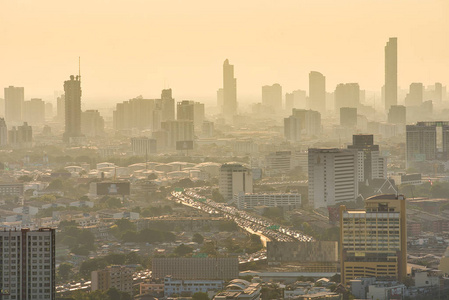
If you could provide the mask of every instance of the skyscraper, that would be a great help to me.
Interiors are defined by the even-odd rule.
[[[401,195],[387,194],[389,195],[376,195],[365,200],[365,210],[348,210],[344,205],[340,206],[340,238],[341,244],[340,251],[341,273],[342,284],[346,284],[352,279],[363,277],[375,277],[381,279],[387,279],[402,280],[406,277],[407,271],[407,239],[406,206],[405,197]]]
[[[162,121],[176,120],[175,119],[175,100],[172,96],[172,89],[163,89],[161,93],[161,99]]]
[[[78,138],[82,136],[81,129],[81,80],[80,76],[76,76],[71,75],[69,80],[64,82],[65,100],[65,131],[63,137],[65,142],[70,142],[74,138]]]
[[[237,112],[237,97],[236,82],[236,78],[234,78],[234,66],[230,64],[228,59],[226,59],[223,65],[223,113],[226,120],[231,121],[233,117]]]
[[[22,113],[24,98],[24,87],[18,87],[10,86],[4,89],[5,101],[5,118],[7,122],[14,124],[20,124],[22,121]]]
[[[385,93],[385,109],[387,112],[392,105],[397,105],[397,44],[397,38],[390,38],[385,47],[385,89],[384,87]]]
[[[406,96],[405,101],[405,105],[406,107],[415,106],[419,106],[423,103],[424,87],[422,83],[411,83],[410,85],[409,92]]]
[[[0,253],[2,260],[0,275],[0,289],[2,293],[8,292],[9,296],[3,296],[4,300],[15,299],[56,299],[55,278],[55,229],[39,229],[35,232],[28,229],[13,231],[0,231]]]
[[[312,70],[309,74],[309,109],[317,111],[321,113],[321,114],[325,113],[326,109],[326,96],[325,77],[320,73]]]
[[[274,84],[270,86],[267,85],[262,87],[262,104],[267,107],[269,107],[271,112],[276,113],[280,112],[282,109],[282,87],[278,84]]]
[[[348,83],[344,84],[342,83],[337,85],[334,95],[335,99],[335,108],[338,112],[342,107],[347,107],[356,108],[360,105],[360,89],[358,83]]]
[[[311,207],[316,208],[332,206],[340,202],[351,201],[355,201],[358,195],[358,160],[357,151],[345,149],[339,149],[335,148],[327,149],[309,148],[308,153],[308,200]]]

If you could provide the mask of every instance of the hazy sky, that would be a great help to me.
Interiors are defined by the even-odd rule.
[[[83,101],[107,100],[117,102],[139,95],[149,98],[156,98],[163,87],[172,87],[176,100],[187,99],[215,100],[216,90],[222,86],[222,63],[227,57],[235,67],[239,99],[260,95],[262,85],[280,83],[284,93],[296,89],[308,89],[308,74],[311,69],[322,72],[327,77],[327,91],[333,91],[338,82],[359,82],[362,89],[379,90],[384,80],[384,46],[390,36],[398,36],[399,72],[399,84],[405,88],[412,82],[432,83],[436,80],[449,85],[449,0],[175,0],[132,0],[112,1],[80,0],[72,1],[50,0],[0,0],[0,86],[25,86],[25,98],[44,97],[62,89],[63,81],[78,71],[78,55],[82,60]]]

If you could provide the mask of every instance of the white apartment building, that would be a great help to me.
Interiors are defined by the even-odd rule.
[[[346,201],[355,201],[358,195],[358,154],[355,150],[331,148],[325,149],[310,148],[308,152],[308,197],[309,205],[315,208],[331,206]]]
[[[241,192],[248,193],[253,193],[253,181],[251,171],[243,165],[236,163],[227,163],[222,165],[220,169],[219,182],[219,191],[222,196],[228,201],[232,200],[234,195]]]
[[[263,193],[245,193],[241,192],[234,195],[234,201],[239,209],[252,209],[257,206],[278,207],[299,207],[301,204],[301,195],[296,193],[277,193],[273,194]]]
[[[169,297],[175,294],[180,295],[193,295],[194,293],[201,292],[205,293],[210,292],[214,292],[222,290],[224,286],[224,280],[186,280],[174,279],[170,276],[166,276],[164,280],[164,296]]]
[[[56,299],[55,288],[55,229],[43,228],[34,231],[27,229],[23,229],[16,231],[0,231],[0,289],[3,293],[2,300],[35,299]]]

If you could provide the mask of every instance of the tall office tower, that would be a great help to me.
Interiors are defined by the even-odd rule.
[[[64,142],[70,142],[72,139],[82,137],[81,128],[81,79],[79,76],[75,76],[71,75],[69,80],[64,82],[65,100],[65,131],[63,136]]]
[[[294,94],[292,93],[286,93],[285,96],[285,111],[290,113],[295,106],[294,101]]]
[[[355,201],[358,195],[358,158],[357,151],[345,149],[340,149],[334,148],[326,149],[310,148],[308,151],[308,197],[309,205],[316,208],[332,206],[340,202],[349,201]]]
[[[8,132],[6,123],[4,118],[0,118],[0,147],[6,146],[8,143]]]
[[[219,88],[217,91],[217,107],[219,111],[223,111],[224,97],[224,92],[223,88]]]
[[[33,230],[25,229],[10,231],[0,231],[0,253],[2,260],[0,275],[0,291],[6,295],[2,296],[4,300],[23,299],[56,299],[55,270],[55,229],[46,229]]]
[[[439,121],[435,122],[419,122],[415,125],[406,125],[406,166],[408,168],[419,162],[438,160],[446,161],[449,157],[449,122],[445,121]]]
[[[162,106],[161,104],[162,116],[162,121],[176,120],[175,119],[175,100],[172,96],[172,90],[170,89],[163,89],[161,94],[161,98]]]
[[[177,145],[177,142],[184,141],[194,141],[194,126],[193,121],[189,120],[177,120],[175,121],[170,121],[162,122],[161,128],[166,131],[168,135],[167,140],[167,144],[166,146],[172,149],[175,149]]]
[[[293,116],[291,116],[287,118],[284,118],[284,137],[288,140],[292,142],[299,142],[301,139],[301,119],[297,117]]]
[[[398,87],[397,82],[397,38],[390,38],[385,47],[385,83],[384,87],[385,99],[385,110],[388,111],[392,105],[397,105],[397,91]]]
[[[281,111],[282,109],[282,87],[278,84],[277,83],[270,86],[267,85],[262,87],[262,105],[266,107],[269,107],[273,113],[277,113]]]
[[[406,123],[406,107],[401,105],[392,105],[389,110],[388,115],[388,123],[401,125],[405,125]]]
[[[57,98],[57,120],[62,123],[66,122],[65,121],[65,95],[63,94]]]
[[[224,116],[227,121],[232,121],[233,117],[237,114],[237,89],[236,78],[234,78],[234,66],[229,64],[228,58],[226,59],[223,65],[223,112]]]
[[[357,108],[360,103],[360,89],[358,83],[348,83],[346,84],[338,84],[334,92],[335,108],[338,112],[342,107],[348,107]]]
[[[34,98],[29,101],[25,101],[24,100],[23,105],[24,103],[22,112],[23,120],[27,122],[32,125],[41,125],[44,123],[45,119],[45,103],[42,99],[38,99]]]
[[[103,136],[104,134],[104,120],[102,116],[100,114],[98,110],[87,110],[81,113],[81,130],[82,134],[83,134],[90,137],[94,137]]]
[[[221,166],[219,176],[219,190],[220,194],[224,197],[226,201],[231,201],[234,195],[241,192],[248,193],[253,193],[253,181],[251,171],[246,167],[240,164],[232,163],[226,163]]]
[[[32,127],[27,124],[29,123],[25,122],[22,124],[24,125],[18,126],[18,140],[22,147],[32,147],[33,137]]]
[[[182,101],[177,103],[177,120],[189,120],[194,121],[195,116],[194,113],[194,101],[184,100]]]
[[[0,117],[5,117],[5,100],[2,98],[0,98]]]
[[[101,290],[102,291],[106,291],[110,289],[110,288],[114,288],[120,291],[132,294],[133,288],[133,269],[117,265],[109,266],[102,270],[92,271],[91,274],[91,291]]]
[[[341,243],[340,252],[341,274],[342,284],[346,284],[351,280],[357,278],[375,277],[379,279],[392,279],[400,281],[406,277],[407,271],[407,242],[406,201],[403,195],[385,194],[371,197],[365,200],[365,210],[348,210],[344,205],[340,206],[340,239]]]
[[[423,98],[424,88],[422,83],[411,83],[410,86],[409,92],[406,96],[405,100],[405,104],[407,107],[414,106],[420,106],[423,102]]]
[[[156,101],[149,99],[145,99],[138,97],[122,103],[116,103],[116,109],[113,113],[113,123],[114,129],[119,130],[129,130],[134,129],[143,130],[147,129],[152,130],[154,125],[154,112],[157,108]]]
[[[435,83],[434,88],[434,100],[439,103],[441,103],[443,99],[443,87],[441,83]]]
[[[348,145],[348,149],[358,150],[358,182],[365,182],[366,180],[379,179],[387,179],[387,158],[380,155],[379,145],[374,145],[374,141],[373,135],[353,135],[353,145]]]
[[[320,73],[312,70],[309,74],[309,109],[320,112],[321,114],[325,113],[326,109],[326,96],[325,77]]]
[[[340,125],[344,127],[353,128],[354,128],[354,131],[357,124],[357,108],[353,107],[341,107],[340,110]]]
[[[195,130],[200,131],[205,117],[205,113],[204,104],[202,103],[191,101],[185,100],[177,103],[177,120],[189,120],[194,121],[194,126]]]
[[[45,105],[45,118],[46,120],[50,120],[52,119],[54,115],[53,108],[53,104],[49,102],[46,102]]]
[[[298,109],[293,109],[292,112],[292,116],[293,116],[300,119],[301,123],[301,131],[307,135],[320,135],[321,133],[321,115],[319,112],[310,110]]]
[[[22,113],[24,98],[24,87],[19,87],[10,86],[4,89],[5,103],[5,118],[8,123],[13,124],[20,124],[22,121]]]

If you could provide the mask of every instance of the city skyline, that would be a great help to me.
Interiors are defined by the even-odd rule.
[[[195,98],[211,102],[215,100],[215,94],[222,81],[219,66],[226,57],[237,67],[235,77],[239,79],[239,97],[243,103],[260,95],[260,86],[278,82],[286,92],[307,87],[309,71],[316,70],[326,76],[328,89],[332,90],[340,82],[359,82],[361,89],[379,91],[383,84],[383,48],[389,37],[398,37],[398,85],[405,89],[411,82],[435,83],[442,82],[448,77],[449,56],[449,42],[444,37],[448,35],[449,25],[444,13],[449,11],[447,2],[435,0],[423,2],[407,2],[407,6],[400,3],[369,3],[371,10],[358,1],[345,1],[335,4],[331,1],[307,2],[307,15],[302,9],[302,4],[297,1],[286,1],[280,4],[269,1],[255,4],[253,0],[243,4],[231,1],[227,6],[196,1],[189,3],[144,3],[137,1],[126,8],[114,1],[105,8],[97,3],[89,4],[89,13],[85,13],[86,3],[82,1],[68,12],[63,4],[52,1],[41,4],[8,3],[0,15],[5,36],[4,55],[0,61],[10,72],[0,75],[0,82],[5,86],[25,86],[27,99],[31,96],[45,98],[62,88],[58,79],[74,72],[77,56],[83,56],[83,71],[86,101],[115,102],[142,94],[149,98],[163,88],[172,88],[177,98]],[[25,42],[32,43],[45,39],[45,44],[35,48],[32,52],[22,50]],[[67,32],[73,37],[73,42],[68,45],[56,41]],[[17,21],[22,18],[35,20],[32,31]],[[279,23],[265,22],[269,14],[279,19]],[[183,30],[173,25],[188,19]],[[46,70],[45,82],[40,79],[38,70]],[[123,20],[118,23],[115,14],[123,12]],[[128,55],[128,45],[134,45],[133,55]],[[83,17],[83,24],[74,26],[78,17]],[[225,16],[233,11],[231,23]],[[167,47],[152,47],[155,42]],[[245,22],[249,15],[252,22]],[[176,20],[172,24],[166,20]]]

